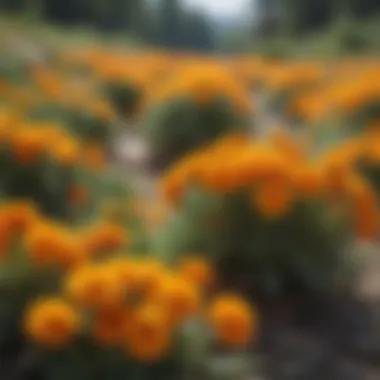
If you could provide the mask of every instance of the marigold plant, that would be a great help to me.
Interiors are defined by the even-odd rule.
[[[352,242],[353,236],[367,240],[375,239],[378,232],[378,213],[376,196],[372,187],[347,160],[343,161],[326,155],[309,158],[307,150],[284,132],[278,132],[264,141],[252,141],[235,135],[222,139],[211,145],[187,156],[165,173],[162,178],[162,194],[177,212],[162,228],[156,239],[157,247],[167,259],[175,262],[181,254],[191,251],[201,252],[211,258],[221,270],[223,282],[251,291],[279,293],[301,288],[310,291],[319,291],[331,289],[344,265],[345,252]]]
[[[146,103],[146,112],[145,131],[152,150],[152,164],[157,167],[163,168],[191,150],[213,140],[229,131],[248,131],[252,120],[252,105],[251,96],[249,92],[228,69],[221,65],[205,62],[182,68],[165,82],[159,85],[148,95]]]

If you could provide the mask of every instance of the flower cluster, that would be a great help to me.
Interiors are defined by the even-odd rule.
[[[193,318],[199,318],[209,323],[219,343],[232,349],[238,349],[248,345],[257,329],[256,315],[247,302],[238,295],[230,294],[221,294],[209,299],[207,289],[214,280],[213,272],[210,266],[199,258],[189,257],[174,268],[165,267],[161,262],[151,259],[135,259],[121,254],[98,263],[86,264],[73,268],[64,279],[61,296],[39,299],[33,302],[26,311],[25,320],[25,331],[34,342],[46,348],[54,349],[75,342],[75,338],[80,334],[88,334],[94,341],[105,347],[117,347],[125,351],[128,356],[138,361],[148,362],[160,360],[168,354],[173,347],[174,342],[173,337],[186,320]],[[85,321],[88,327],[85,331]]]
[[[332,157],[322,157],[315,159],[308,159],[308,153],[304,151],[304,146],[296,143],[285,132],[277,132],[267,141],[250,141],[243,136],[237,135],[230,136],[184,158],[164,175],[162,185],[164,197],[174,204],[179,204],[187,189],[193,186],[199,186],[209,191],[227,195],[242,190],[251,192],[252,208],[267,218],[281,218],[288,214],[299,199],[313,199],[317,201],[322,199],[346,204],[346,211],[353,214],[356,221],[356,230],[360,237],[371,238],[377,233],[378,219],[375,194],[372,188],[360,174],[356,173],[347,154],[338,152]]]

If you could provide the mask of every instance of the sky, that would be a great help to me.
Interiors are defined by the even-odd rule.
[[[196,7],[197,9],[201,9],[214,16],[232,16],[244,14],[245,10],[249,9],[252,0],[182,0],[185,5],[191,7]]]

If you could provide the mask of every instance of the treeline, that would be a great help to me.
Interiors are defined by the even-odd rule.
[[[355,20],[362,20],[379,14],[380,10],[380,0],[255,0],[255,6],[260,18],[260,29],[263,34],[300,34],[317,31],[330,25],[336,22],[337,18],[343,15]]]
[[[15,12],[31,12],[35,13],[44,20],[51,23],[72,26],[88,26],[104,32],[128,33],[150,43],[175,49],[210,51],[214,46],[214,38],[211,27],[205,15],[199,12],[186,10],[181,5],[179,0],[71,0],[0,0],[0,11]]]

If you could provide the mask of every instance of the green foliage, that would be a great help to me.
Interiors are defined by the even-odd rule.
[[[212,260],[220,270],[222,284],[251,292],[268,295],[282,295],[295,289],[316,293],[330,290],[336,278],[337,271],[343,267],[342,255],[350,239],[346,230],[347,222],[340,219],[333,219],[326,204],[299,200],[288,214],[279,220],[266,220],[253,207],[246,192],[218,196],[195,189],[187,194],[178,211],[157,234],[154,242],[155,250],[166,260],[174,262],[187,252],[201,252]]]
[[[81,173],[77,167],[63,167],[47,157],[41,157],[33,163],[21,164],[14,160],[11,152],[4,148],[0,157],[0,175],[2,179],[0,190],[3,197],[14,199],[33,200],[41,209],[45,213],[53,218],[66,219],[70,219],[73,215],[73,206],[69,201],[69,189],[76,184]]]
[[[141,98],[142,94],[141,89],[136,87],[131,84],[124,82],[108,82],[105,87],[105,93],[108,98],[120,115],[128,119],[134,117],[138,108]]]
[[[28,68],[29,70],[29,65],[14,54],[10,54],[8,51],[6,55],[2,51],[2,56],[0,62],[0,80],[4,80],[9,83],[20,84],[24,84],[28,77],[29,73]]]
[[[31,120],[38,122],[47,122],[54,120],[62,124],[70,133],[78,138],[82,142],[91,142],[98,143],[105,147],[107,147],[110,142],[112,128],[111,121],[103,117],[97,115],[90,110],[82,109],[70,109],[59,104],[55,103],[40,104],[29,111],[28,116]]]
[[[148,112],[147,119],[145,123],[146,133],[148,142],[152,150],[152,164],[156,167],[160,169],[164,168],[168,165],[192,150],[204,144],[212,141],[218,137],[228,132],[235,131],[242,131],[247,130],[249,120],[248,115],[242,116],[236,109],[231,102],[224,98],[216,99],[211,103],[203,106],[199,105],[191,99],[186,97],[182,97],[159,105]]]

